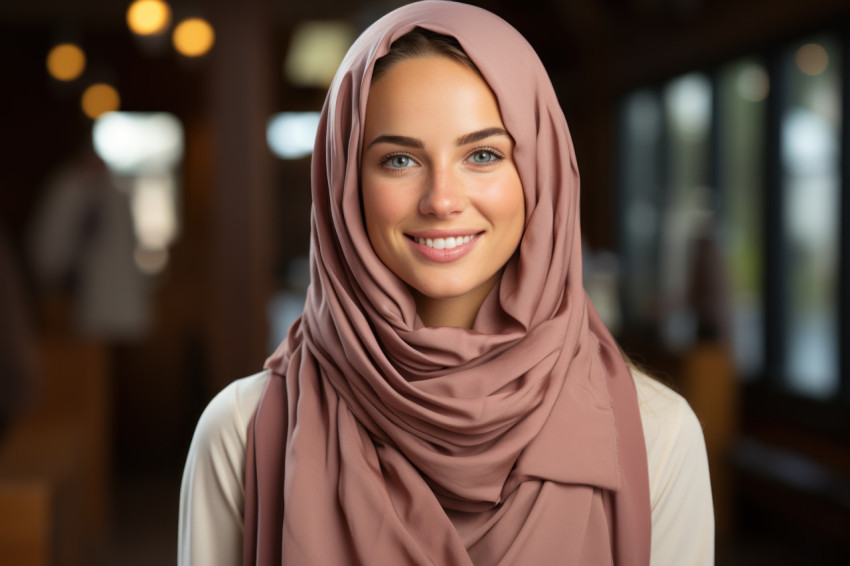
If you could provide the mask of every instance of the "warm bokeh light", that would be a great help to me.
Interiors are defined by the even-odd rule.
[[[173,34],[173,43],[178,52],[189,57],[197,57],[206,54],[213,46],[215,39],[214,31],[211,25],[205,20],[201,18],[189,18],[177,25]]]
[[[92,119],[96,119],[103,114],[112,111],[118,110],[120,106],[120,98],[115,88],[110,85],[103,83],[98,83],[90,86],[85,90],[82,96],[82,107],[85,114]]]
[[[809,76],[815,76],[820,74],[828,67],[829,57],[827,52],[822,45],[814,43],[809,43],[799,48],[795,57],[795,61],[800,71]]]
[[[349,22],[330,20],[328,21],[309,21],[299,24],[293,33],[284,67],[285,76],[294,84],[301,86],[327,88],[330,84],[335,73],[346,52],[356,36],[355,30]]]
[[[85,54],[81,48],[71,43],[65,43],[54,46],[49,52],[46,63],[48,71],[53,78],[62,81],[71,81],[79,77],[83,72],[85,68],[86,62]]]
[[[162,0],[136,0],[129,6],[126,16],[127,23],[131,31],[139,35],[153,35],[163,32],[169,24],[171,19],[171,10],[169,5]]]

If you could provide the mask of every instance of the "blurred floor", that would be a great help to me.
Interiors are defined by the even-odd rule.
[[[118,478],[115,485],[112,529],[110,540],[92,559],[91,566],[144,566],[176,564],[178,516],[179,477],[161,476],[137,476],[139,477]]]

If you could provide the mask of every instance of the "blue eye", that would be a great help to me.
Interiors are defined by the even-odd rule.
[[[411,157],[407,155],[401,154],[392,155],[385,159],[384,164],[386,166],[393,169],[401,169],[412,166],[414,163]]]
[[[501,157],[493,151],[489,150],[477,150],[471,154],[470,159],[473,163],[478,164],[487,164],[497,160]]]

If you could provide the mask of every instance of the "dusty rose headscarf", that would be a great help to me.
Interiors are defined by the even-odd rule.
[[[649,563],[650,519],[646,455],[635,391],[628,369],[582,288],[579,221],[579,178],[568,128],[545,70],[529,44],[506,22],[482,9],[462,4],[428,1],[405,6],[376,21],[351,47],[331,86],[322,115],[312,166],[311,284],[304,313],[266,365],[273,373],[248,436],[244,564],[317,566],[336,565],[642,565]],[[362,219],[358,182],[363,123],[373,64],[395,40],[417,26],[456,37],[497,96],[504,124],[516,142],[514,157],[526,195],[526,229],[518,253],[508,262],[501,281],[482,306],[473,329],[423,327],[408,288],[382,264],[371,248]]]

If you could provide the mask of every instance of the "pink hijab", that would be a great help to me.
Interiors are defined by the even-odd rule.
[[[642,565],[649,564],[650,516],[645,448],[634,386],[625,363],[582,289],[578,170],[567,125],[546,72],[530,45],[507,23],[485,10],[459,3],[428,1],[400,7],[370,26],[352,46],[335,77],[323,110],[312,165],[311,284],[304,313],[266,365],[273,372],[248,435],[244,564],[284,565]],[[408,288],[382,264],[371,248],[362,219],[358,182],[363,123],[373,65],[393,41],[418,26],[457,38],[498,98],[504,124],[516,142],[514,157],[526,195],[527,225],[520,247],[479,312],[473,329],[423,327]]]

